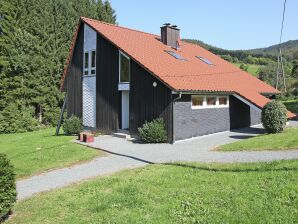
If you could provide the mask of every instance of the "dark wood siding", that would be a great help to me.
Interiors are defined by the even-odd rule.
[[[130,132],[133,134],[137,134],[137,129],[142,126],[145,121],[150,121],[161,116],[164,120],[166,125],[166,129],[168,134],[168,141],[172,142],[172,101],[172,97],[171,90],[161,82],[159,81],[143,68],[131,59],[130,68]],[[153,88],[153,82],[157,82],[157,87]]]
[[[70,65],[69,66],[68,72],[66,80],[67,102],[67,112],[68,116],[75,115],[81,118],[82,118],[82,82],[83,60],[83,56],[84,34],[84,29],[83,24],[81,24],[78,33],[78,35]]]
[[[119,54],[118,49],[105,39],[101,35],[97,34],[97,45],[96,80],[96,128],[107,131],[116,131],[119,127],[119,96],[120,94],[118,90],[118,74]]]

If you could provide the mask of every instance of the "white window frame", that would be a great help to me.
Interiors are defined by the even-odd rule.
[[[229,106],[229,96],[223,95],[191,95],[191,107],[193,109],[200,109],[217,108],[228,108]],[[201,106],[194,106],[192,103],[193,102],[192,99],[197,96],[199,97],[203,97],[203,105]],[[216,99],[216,104],[214,105],[207,105],[207,97],[215,97]],[[227,99],[227,104],[225,105],[219,105],[219,97],[226,97]]]
[[[84,77],[89,76],[96,76],[96,57],[97,57],[95,48],[94,50],[85,51],[84,53],[83,62],[83,75]],[[91,67],[92,65],[92,52],[95,52],[95,67]],[[88,68],[85,68],[85,56],[87,52],[88,56]],[[85,75],[86,70],[88,73],[88,75]],[[94,73],[95,73],[94,75],[93,73],[92,75],[92,71],[95,71]]]
[[[129,84],[130,82],[130,57],[126,55],[126,54],[119,50],[119,84]],[[128,59],[129,61],[129,82],[121,82],[121,55]]]

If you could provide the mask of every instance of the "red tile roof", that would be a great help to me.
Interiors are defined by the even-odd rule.
[[[270,93],[274,94],[279,93],[279,91],[249,74],[243,71],[237,67],[203,48],[197,45],[180,41],[180,49],[176,52],[186,59],[186,61],[178,60],[164,51],[167,50],[176,51],[160,41],[160,36],[130,29],[87,18],[82,17],[81,21],[87,24],[104,37],[114,44],[118,48],[144,67],[151,73],[173,90],[178,91],[199,91],[234,92],[240,95],[261,109],[269,100],[259,93]],[[210,61],[215,65],[208,65],[194,56],[202,56]],[[67,63],[62,79],[63,83],[67,70],[68,65]],[[69,55],[70,60],[72,53],[72,49]]]

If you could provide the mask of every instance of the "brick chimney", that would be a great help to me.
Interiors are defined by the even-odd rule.
[[[178,29],[176,25],[172,25],[169,23],[165,23],[161,28],[161,42],[164,43],[164,44],[176,49],[179,48],[179,42],[178,42],[180,38],[180,29]]]

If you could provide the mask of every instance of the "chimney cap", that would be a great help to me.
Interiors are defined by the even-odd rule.
[[[170,26],[172,24],[168,23],[165,23],[162,25],[166,26]]]
[[[170,27],[177,28],[177,25],[173,25]]]

